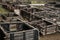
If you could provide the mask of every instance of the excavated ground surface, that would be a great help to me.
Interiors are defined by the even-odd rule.
[[[40,40],[60,40],[60,33],[56,33],[56,34],[47,35],[43,36],[40,37]]]

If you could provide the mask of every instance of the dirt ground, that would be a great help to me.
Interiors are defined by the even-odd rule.
[[[60,33],[56,33],[56,34],[47,35],[43,36],[40,37],[40,40],[60,40]]]

